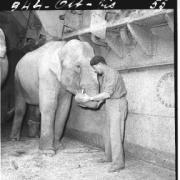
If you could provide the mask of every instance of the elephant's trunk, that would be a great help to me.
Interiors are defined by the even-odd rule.
[[[84,78],[81,78],[81,82],[80,84],[81,90],[82,91],[78,93],[82,93],[82,96],[83,98],[83,93],[85,93],[90,96],[93,96],[98,94],[99,92],[99,86],[96,73],[90,68],[87,68],[81,71],[81,72],[83,76],[80,76]],[[80,100],[81,98],[76,98],[77,96],[75,98],[75,99],[78,104],[83,107],[93,108],[94,109],[98,108],[98,102],[92,101],[84,102]],[[81,97],[81,94],[79,94],[80,95]]]
[[[94,101],[90,101],[86,102],[83,101],[83,96],[85,93],[90,96],[94,96],[94,95],[98,94],[99,90],[98,92],[98,87],[97,85],[95,86],[91,86],[84,88],[83,87],[79,93],[78,91],[78,96],[76,93],[75,99],[79,106],[84,107],[95,109],[97,109],[99,105],[98,102]]]

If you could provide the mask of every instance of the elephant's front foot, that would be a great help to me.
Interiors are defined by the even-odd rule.
[[[45,137],[41,137],[39,143],[39,149],[41,154],[52,157],[53,156],[55,155],[55,150],[53,146],[53,140],[51,138]]]
[[[112,164],[108,170],[108,172],[117,172],[125,168],[125,164],[124,163],[118,164],[113,164],[112,162]]]
[[[55,150],[51,149],[47,150],[40,150],[40,153],[43,155],[51,157],[55,155],[55,153],[56,155]]]

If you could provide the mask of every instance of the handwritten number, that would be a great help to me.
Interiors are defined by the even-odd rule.
[[[159,9],[163,9],[165,7],[166,3],[167,2],[162,2],[162,3],[159,7]]]
[[[41,0],[37,0],[36,4],[33,6],[34,9],[37,8],[40,10],[40,9],[42,6],[40,3],[39,5],[40,1]]]
[[[17,9],[19,7],[20,3],[19,1],[15,1],[12,5],[11,8],[13,9],[10,11],[13,11]]]
[[[149,7],[152,9],[153,9],[157,6],[157,2],[155,0],[152,4],[153,5]]]
[[[157,0],[155,1],[154,1],[150,7],[150,9],[152,9],[156,8],[157,4],[157,2],[161,2],[162,2],[161,5],[160,4],[159,9],[163,9],[165,7],[166,3],[167,2],[164,2],[169,0],[164,0],[163,3],[162,0]]]
[[[115,1],[114,3],[113,3],[108,7],[110,8],[114,8],[114,7],[116,3]]]
[[[21,9],[24,10],[24,9],[27,10],[29,9],[30,3],[28,5],[28,1],[27,0]]]

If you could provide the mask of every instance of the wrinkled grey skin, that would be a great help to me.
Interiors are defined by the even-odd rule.
[[[8,71],[8,61],[6,53],[6,46],[5,37],[4,33],[0,27],[0,60],[1,76],[1,81],[0,85],[2,86],[2,84],[6,78]]]
[[[98,93],[98,83],[96,75],[89,63],[90,59],[94,56],[94,52],[91,46],[87,42],[83,42],[74,39],[67,42],[63,41],[52,41],[33,51],[26,54],[17,64],[15,72],[15,114],[11,134],[11,138],[14,140],[19,140],[20,136],[20,131],[24,114],[26,109],[26,103],[37,105],[39,105],[41,116],[41,131],[39,148],[44,151],[43,152],[53,154],[58,145],[70,107],[72,95],[78,93],[83,87],[88,95],[94,95]],[[90,103],[82,104],[82,106],[96,108],[98,103]]]

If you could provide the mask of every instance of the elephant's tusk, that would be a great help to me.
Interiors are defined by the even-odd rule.
[[[85,89],[83,88],[81,93],[84,94],[85,93]]]

